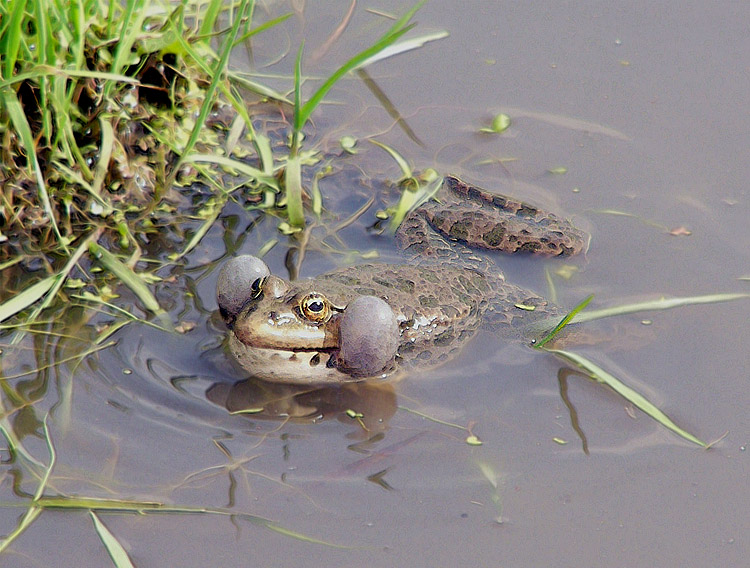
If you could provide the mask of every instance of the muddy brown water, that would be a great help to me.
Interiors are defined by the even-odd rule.
[[[342,548],[306,542],[241,520],[200,514],[99,514],[139,566],[353,565],[366,566],[741,566],[750,554],[750,451],[750,326],[750,302],[710,305],[623,318],[623,327],[591,328],[605,340],[579,350],[639,389],[681,425],[706,441],[728,435],[708,452],[684,442],[610,392],[579,377],[568,377],[568,394],[589,447],[587,456],[560,393],[558,360],[485,334],[475,339],[458,359],[430,374],[412,376],[391,387],[353,387],[343,392],[298,395],[247,382],[220,352],[221,329],[213,315],[216,263],[254,217],[231,207],[225,212],[237,222],[216,224],[167,294],[173,319],[197,324],[185,336],[172,336],[144,326],[128,326],[116,335],[117,344],[76,367],[67,364],[25,380],[39,420],[47,409],[58,460],[47,493],[162,502],[180,506],[226,508],[268,518],[288,529]],[[569,281],[554,277],[561,303],[571,306],[592,292],[597,306],[625,299],[750,290],[749,236],[750,116],[747,111],[750,6],[739,3],[712,6],[674,2],[613,7],[600,3],[503,5],[493,2],[459,3],[433,0],[420,11],[418,31],[448,29],[451,37],[373,67],[370,72],[424,143],[420,148],[396,127],[363,84],[353,78],[332,92],[331,99],[347,104],[322,110],[337,117],[329,135],[378,133],[417,165],[464,176],[479,184],[550,202],[592,231],[592,246]],[[84,512],[46,511],[4,554],[2,566],[105,566],[110,560]],[[510,280],[546,293],[545,270],[557,271],[563,262],[495,257]],[[349,4],[341,2],[307,9],[304,24],[309,52],[324,41]],[[328,55],[306,72],[323,74],[360,44],[371,19],[361,4],[348,31]],[[352,247],[397,259],[391,241],[366,233],[373,210],[341,235]],[[363,141],[362,163],[382,176],[398,176],[395,164]],[[251,253],[276,234],[273,222],[265,222],[244,237],[239,252]],[[342,261],[340,256],[311,252],[303,263],[303,275],[315,275]],[[474,132],[503,110],[514,120],[503,136],[480,136]],[[37,364],[30,351],[4,349],[3,373]],[[27,345],[62,360],[75,345],[52,339]],[[2,466],[3,502],[27,502],[13,496],[12,467]],[[0,508],[1,533],[11,532],[23,509]],[[268,412],[238,416],[226,411],[260,398]],[[359,196],[342,194],[326,206],[351,211],[362,203]],[[410,412],[472,428],[484,445],[466,445],[466,432]],[[284,275],[284,242],[267,257],[273,271]],[[44,444],[26,435],[25,446],[46,463]],[[363,407],[368,431],[341,410]],[[287,28],[295,46],[302,21],[297,18]],[[667,231],[683,227],[692,234],[674,237]],[[284,421],[287,413],[318,418]],[[547,172],[563,165],[562,176]]]

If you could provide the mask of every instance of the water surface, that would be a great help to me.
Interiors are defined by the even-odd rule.
[[[144,326],[128,326],[116,335],[117,344],[77,366],[64,365],[24,380],[39,400],[37,420],[54,404],[48,423],[58,456],[49,492],[153,501],[193,507],[226,507],[277,521],[283,527],[348,549],[304,542],[240,520],[202,515],[100,515],[138,565],[287,566],[291,565],[434,566],[482,565],[525,566],[740,566],[748,555],[750,405],[749,302],[703,306],[627,318],[591,329],[596,342],[579,350],[637,387],[681,425],[706,441],[728,436],[706,452],[673,435],[605,389],[576,376],[568,378],[568,393],[587,443],[587,455],[560,393],[558,360],[482,334],[450,365],[382,389],[355,388],[337,396],[313,395],[296,403],[324,409],[315,421],[228,414],[226,397],[257,396],[257,384],[232,385],[242,377],[221,353],[222,330],[213,315],[216,262],[240,236],[239,252],[252,253],[277,232],[270,221],[243,235],[254,215],[229,206],[225,217],[174,274],[176,282],[161,292],[175,319],[197,324],[187,335],[172,336]],[[425,144],[420,148],[401,131],[360,81],[353,78],[334,90],[318,119],[332,148],[341,134],[372,135],[394,147],[416,164],[554,205],[592,231],[592,246],[570,281],[555,277],[560,302],[571,307],[592,292],[597,306],[624,299],[748,290],[750,270],[747,224],[750,213],[750,116],[747,112],[750,7],[742,3],[646,3],[615,7],[596,2],[541,4],[460,3],[433,0],[418,13],[419,31],[447,29],[451,37],[372,67],[370,73]],[[2,565],[108,565],[106,554],[85,513],[46,512],[13,545]],[[308,54],[324,42],[349,5],[339,2],[307,7],[276,43],[260,45],[256,58],[271,57],[305,35]],[[305,72],[324,75],[375,34],[375,17],[361,3],[345,35],[319,62],[306,60]],[[545,269],[555,272],[562,262],[497,258],[508,279],[546,294]],[[343,234],[349,245],[397,259],[392,242],[364,231],[373,220],[372,211]],[[397,167],[383,152],[363,142],[362,160],[371,175],[398,177]],[[302,275],[315,275],[343,261],[340,256],[311,251],[303,264]],[[364,202],[360,192],[341,192],[325,204],[345,216]],[[500,137],[475,133],[501,110],[511,115],[514,125]],[[78,347],[73,340],[53,339],[28,344],[60,359]],[[4,371],[36,365],[32,350],[4,358]],[[466,445],[466,431],[422,418],[409,410],[472,429],[484,445]],[[368,430],[339,411],[358,405],[367,409]],[[284,242],[267,257],[273,272],[284,274]],[[2,533],[13,529],[21,510],[6,507],[2,514]],[[27,435],[25,446],[45,462],[44,444]],[[1,478],[4,494],[12,494],[11,468]],[[278,413],[304,412],[287,404]]]

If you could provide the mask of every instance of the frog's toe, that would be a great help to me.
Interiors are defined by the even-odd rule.
[[[338,365],[339,369],[355,377],[375,376],[383,371],[394,361],[399,341],[399,329],[395,314],[390,306],[383,299],[373,296],[361,296],[349,303],[341,319],[339,331],[339,344]]]
[[[252,294],[253,283],[259,279],[268,277],[270,273],[268,266],[260,259],[251,255],[242,255],[230,259],[224,265],[219,274],[217,282],[217,299],[222,317],[230,326]]]

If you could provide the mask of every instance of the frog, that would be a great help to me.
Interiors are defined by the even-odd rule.
[[[427,201],[407,215],[394,235],[404,257],[404,263],[369,263],[338,268],[315,277],[289,281],[272,274],[263,260],[252,255],[238,255],[225,262],[217,279],[217,299],[220,313],[228,331],[228,344],[231,355],[245,371],[262,380],[300,385],[333,385],[369,380],[381,380],[435,367],[453,359],[480,329],[522,328],[542,318],[555,317],[561,310],[536,293],[508,282],[493,261],[475,252],[480,249],[545,256],[569,256],[582,253],[588,248],[588,235],[564,218],[523,201],[488,191],[448,174],[435,198]]]

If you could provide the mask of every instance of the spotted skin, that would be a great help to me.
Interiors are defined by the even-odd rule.
[[[398,348],[392,361],[374,376],[383,377],[399,369],[428,368],[451,359],[481,326],[514,326],[556,313],[556,309],[535,293],[507,283],[493,263],[473,252],[469,247],[552,256],[564,256],[580,253],[586,247],[586,236],[565,220],[530,205],[471,186],[454,177],[446,177],[438,201],[427,202],[407,217],[397,232],[397,239],[408,260],[406,264],[365,264],[338,269],[311,279],[287,282],[273,276],[263,283],[257,296],[248,300],[231,325],[232,334],[230,346],[237,360],[250,371],[267,380],[303,383],[334,383],[362,379],[348,375],[337,368],[338,319],[352,300],[363,295],[381,297],[392,309],[398,323]],[[325,322],[310,322],[300,314],[300,301],[311,294],[322,295],[330,301],[332,317]]]

